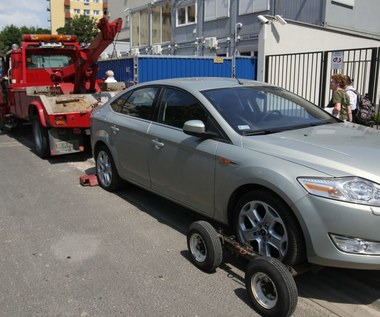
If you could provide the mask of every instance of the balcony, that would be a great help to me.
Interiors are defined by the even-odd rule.
[[[70,7],[70,2],[72,1],[68,0],[65,0],[64,3],[65,8],[66,7]]]

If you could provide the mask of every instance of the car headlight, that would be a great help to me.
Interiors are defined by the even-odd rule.
[[[364,204],[374,206],[380,206],[380,185],[365,179],[357,177],[327,178],[312,178],[300,177],[298,180],[305,190],[309,193],[313,195],[347,202]]]
[[[339,250],[343,252],[355,254],[374,255],[380,255],[380,243],[378,242],[366,240],[358,238],[350,237],[343,236],[330,233],[330,237],[333,241],[335,245]]]

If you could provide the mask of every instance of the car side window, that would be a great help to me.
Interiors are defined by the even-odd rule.
[[[204,108],[200,104],[197,99],[188,93],[178,90],[170,88],[166,88],[162,96],[158,122],[166,124],[174,127],[183,128],[184,123],[189,120],[195,120],[195,119],[203,121],[206,124],[208,120],[208,115]]]
[[[144,87],[146,88],[137,89],[129,93],[124,94],[115,100],[111,104],[111,108],[115,111],[123,114],[132,116],[144,119],[151,120],[152,116],[152,112],[154,100],[159,89],[156,87]]]

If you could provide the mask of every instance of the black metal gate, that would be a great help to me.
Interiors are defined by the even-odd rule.
[[[363,48],[359,49],[325,51],[289,54],[269,55],[265,57],[265,81],[289,90],[322,107],[326,106],[330,99],[331,93],[329,86],[330,80],[330,76],[335,73],[340,73],[348,75],[354,80],[353,85],[359,92],[363,94],[367,93],[371,100],[378,104],[380,100],[376,100],[377,93],[380,91],[379,83],[380,55],[380,48]],[[337,56],[342,58],[341,62]]]

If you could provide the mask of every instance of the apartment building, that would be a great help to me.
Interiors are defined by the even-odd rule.
[[[289,1],[277,0],[109,0],[109,9],[112,16],[123,18],[123,31],[118,40],[130,41],[132,50],[136,52],[151,54],[192,55],[203,56],[207,55],[230,56],[236,52],[241,55],[256,55],[258,51],[259,39],[259,34],[262,29],[262,25],[280,21],[278,17],[313,27],[319,27],[322,31],[343,33],[358,37],[380,40],[380,21],[377,15],[380,9],[380,2],[376,0],[359,1],[355,0],[296,0]]]
[[[57,34],[56,30],[59,28],[64,26],[67,20],[69,20],[78,15],[85,15],[96,19],[100,19],[103,15],[104,11],[108,11],[108,0],[46,0],[49,2],[49,6],[48,11],[50,11],[50,15],[51,29],[52,34]]]
[[[380,97],[380,75],[378,57],[380,50],[380,21],[378,14],[380,7],[380,0],[294,0],[290,1],[278,0],[109,0],[109,10],[112,17],[121,17],[123,21],[123,31],[117,39],[131,42],[130,55],[170,55],[203,56],[220,56],[234,59],[237,55],[257,58],[257,79],[281,86],[297,93],[310,100],[323,104],[329,97],[328,83],[330,74],[338,71],[347,74],[356,79],[356,87],[363,93],[368,91],[376,102]],[[332,61],[337,56],[343,62],[336,66]],[[303,87],[307,85],[308,91]]]

